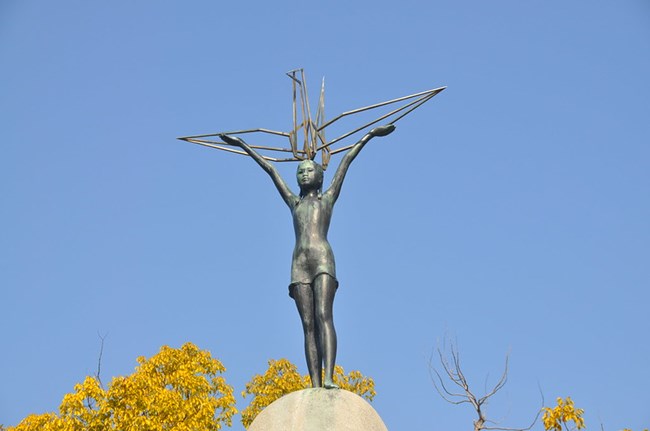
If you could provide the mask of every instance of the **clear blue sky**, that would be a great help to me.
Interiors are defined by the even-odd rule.
[[[650,427],[650,316],[650,1],[557,0],[292,2],[2,0],[0,4],[1,243],[0,422],[11,426],[28,414],[56,410],[64,394],[97,369],[99,334],[107,334],[102,363],[103,378],[132,373],[137,356],[155,354],[162,345],[179,346],[190,340],[225,362],[228,380],[239,392],[252,375],[263,371],[269,358],[290,358],[305,372],[299,318],[287,291],[293,236],[290,215],[267,176],[250,159],[177,141],[178,136],[254,127],[288,130],[291,126],[290,68],[304,67],[314,95],[321,77],[327,77],[327,115],[446,84],[448,89],[399,123],[395,133],[366,147],[350,170],[329,231],[341,284],[335,305],[340,365],[375,377],[378,393],[374,405],[391,430],[457,430],[470,428],[473,414],[466,406],[449,406],[435,394],[428,375],[429,355],[446,336],[458,341],[465,371],[478,392],[499,376],[506,353],[510,352],[510,382],[488,407],[488,417],[510,427],[526,426],[540,406],[539,385],[549,405],[558,396],[571,396],[586,412],[587,428],[611,430]],[[282,172],[292,183],[295,166],[283,165]]]

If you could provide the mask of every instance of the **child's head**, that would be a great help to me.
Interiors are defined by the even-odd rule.
[[[311,190],[321,190],[323,183],[323,169],[321,165],[312,160],[304,160],[299,163],[297,170],[297,178],[298,184],[301,190],[301,195],[306,193]]]

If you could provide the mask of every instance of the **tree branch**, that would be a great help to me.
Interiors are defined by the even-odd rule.
[[[98,358],[97,371],[95,375],[95,377],[99,383],[103,389],[103,385],[100,377],[101,367],[101,362],[103,354],[104,344],[105,338],[106,338],[108,334],[103,335],[103,336],[98,332],[97,336],[101,339],[100,350]]]
[[[441,375],[433,364],[432,355],[429,360],[429,373],[434,387],[443,400],[451,404],[457,405],[467,403],[472,405],[476,414],[477,419],[473,421],[474,431],[529,431],[537,421],[542,411],[541,407],[531,424],[527,427],[523,428],[512,428],[496,426],[488,426],[485,424],[497,424],[493,421],[489,421],[485,416],[482,407],[486,402],[504,387],[507,382],[508,376],[509,355],[506,355],[504,370],[499,380],[489,392],[487,392],[487,384],[485,389],[487,393],[478,399],[472,391],[466,377],[463,372],[461,366],[460,355],[457,347],[454,343],[450,343],[450,357],[444,354],[440,348],[437,349],[439,360],[443,370],[449,380],[463,390],[463,393],[454,393],[448,390]],[[542,407],[544,403],[543,393],[542,395]],[[437,378],[434,378],[434,373]]]

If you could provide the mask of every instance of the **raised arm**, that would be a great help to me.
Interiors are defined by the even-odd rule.
[[[331,185],[325,194],[330,195],[334,203],[338,198],[342,185],[348,169],[351,163],[356,157],[364,146],[375,136],[385,136],[391,133],[395,130],[395,126],[392,124],[387,124],[389,125],[380,126],[373,129],[359,140],[345,155],[341,161],[333,178]]]
[[[298,198],[290,189],[273,164],[266,160],[258,153],[254,150],[240,138],[226,135],[219,135],[222,140],[228,144],[239,147],[254,159],[261,168],[268,173],[280,194],[287,205],[291,208],[293,208]]]

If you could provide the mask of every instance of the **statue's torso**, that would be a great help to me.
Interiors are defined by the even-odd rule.
[[[321,197],[310,195],[303,197],[293,208],[292,212],[296,241],[293,254],[291,283],[311,283],[317,274],[324,273],[336,278],[334,256],[327,238],[333,207],[333,203],[327,194]]]

